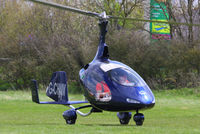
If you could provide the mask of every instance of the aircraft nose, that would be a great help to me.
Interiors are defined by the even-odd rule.
[[[151,104],[153,101],[153,97],[148,94],[147,92],[143,91],[139,91],[140,97],[140,101],[144,104]]]
[[[137,100],[142,104],[146,104],[144,105],[149,104],[155,103],[155,98],[149,87],[135,87],[135,90],[136,94],[135,92]]]

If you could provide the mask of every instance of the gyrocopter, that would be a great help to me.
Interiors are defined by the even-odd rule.
[[[107,16],[105,12],[101,13],[102,14],[82,10],[54,3],[41,0],[29,0],[34,2],[49,6],[74,12],[98,18],[99,20],[100,34],[99,43],[96,55],[92,61],[79,71],[79,75],[80,81],[84,88],[84,95],[87,101],[69,101],[68,98],[67,77],[65,72],[62,71],[54,72],[50,81],[50,83],[46,90],[46,95],[55,101],[49,102],[41,102],[39,101],[37,80],[32,80],[32,101],[41,104],[60,104],[65,105],[70,107],[71,109],[63,112],[63,116],[67,124],[75,124],[77,117],[77,113],[83,116],[87,116],[92,113],[106,111],[112,111],[117,112],[117,116],[121,124],[128,124],[131,118],[132,114],[131,112],[135,111],[136,113],[133,117],[133,119],[136,123],[136,125],[142,125],[144,120],[144,115],[138,111],[151,108],[155,105],[155,98],[152,92],[149,87],[141,77],[132,69],[128,66],[120,62],[111,60],[109,59],[109,55],[108,48],[105,42],[105,36],[106,36],[108,20],[111,19],[120,19],[119,17]],[[83,108],[87,108],[91,106],[91,110],[87,113],[83,113],[79,110]],[[71,105],[75,104],[79,104],[82,103],[88,103],[87,105],[76,108]]]

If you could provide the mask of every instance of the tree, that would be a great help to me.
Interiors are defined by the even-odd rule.
[[[169,17],[170,15],[170,20],[177,22],[182,22],[190,24],[188,26],[176,25],[175,24],[171,25],[171,31],[174,38],[179,38],[183,40],[188,41],[191,47],[193,47],[194,41],[198,39],[199,33],[199,29],[191,25],[194,23],[198,24],[200,23],[199,16],[199,5],[197,2],[197,0],[180,0],[178,1],[168,0],[166,3],[168,9]],[[199,0],[198,1],[199,3]]]
[[[121,17],[125,18],[129,17],[133,17],[142,18],[144,13],[143,10],[143,2],[146,0],[97,0],[93,1],[87,0],[82,1],[80,0],[81,6],[90,11],[98,12],[100,13],[104,11],[109,15]],[[133,22],[127,21],[125,19],[123,20],[111,20],[110,22],[111,26],[115,27],[115,28],[119,26],[123,28],[128,27],[128,28],[132,28],[134,27],[133,24],[137,24],[138,26],[137,22]]]

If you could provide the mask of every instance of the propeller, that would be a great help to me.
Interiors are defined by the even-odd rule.
[[[75,8],[68,6],[63,5],[56,3],[43,0],[25,0],[27,1],[31,1],[35,3],[37,3],[48,6],[56,8],[70,11],[81,14],[93,17],[96,17],[100,19],[109,19],[107,20],[111,19],[124,20],[132,21],[147,22],[161,23],[177,25],[195,26],[200,26],[200,24],[185,23],[172,21],[168,20],[170,21],[165,21],[151,20],[135,18],[131,18],[127,17],[126,18],[122,17],[106,15],[106,13],[105,12],[101,13],[92,12],[83,10],[76,8]]]

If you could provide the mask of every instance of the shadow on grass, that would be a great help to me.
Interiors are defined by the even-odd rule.
[[[122,127],[133,126],[135,127],[137,125],[128,125],[114,124],[82,124],[80,125],[91,126],[105,126],[106,127],[107,126],[109,127],[114,126],[118,126]]]
[[[89,126],[93,127],[97,126],[110,127],[128,127],[126,126],[131,127],[139,127],[135,125],[130,125],[132,124],[128,125],[116,124],[77,124],[79,123],[71,125],[63,123],[55,123],[51,122],[53,123],[5,123],[1,124],[0,122],[0,126],[39,126],[43,125],[52,126],[61,126],[59,125],[65,126],[63,125],[70,126],[78,125]]]
[[[14,126],[12,125],[19,126],[36,126],[47,125],[51,125],[49,126],[54,125],[52,126],[59,125],[64,125],[61,123],[3,123],[5,124],[0,124],[0,126]]]

